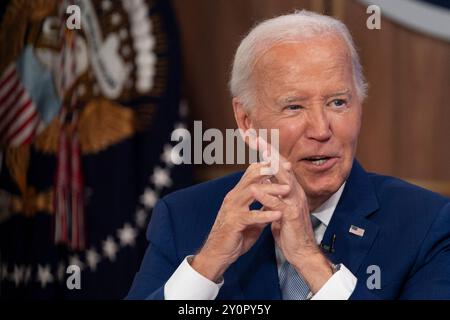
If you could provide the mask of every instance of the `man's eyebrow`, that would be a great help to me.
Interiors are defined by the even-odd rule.
[[[338,96],[347,95],[351,95],[351,90],[349,89],[344,89],[346,90],[336,92],[328,95],[323,96],[326,98],[329,98]]]
[[[288,103],[296,102],[300,101],[304,101],[308,99],[308,97],[304,96],[290,96],[286,97],[283,97],[279,99],[279,102],[283,104]]]

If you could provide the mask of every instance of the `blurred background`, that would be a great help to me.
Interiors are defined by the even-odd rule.
[[[60,1],[54,0],[8,0],[0,5],[0,167],[0,299],[121,299],[126,295],[146,248],[145,231],[155,202],[168,192],[246,168],[238,165],[208,165],[174,166],[169,159],[174,143],[170,138],[173,130],[179,128],[192,129],[194,120],[203,120],[203,130],[236,128],[227,84],[233,55],[240,41],[255,23],[278,15],[306,9],[337,17],[347,25],[356,43],[369,87],[369,96],[365,103],[357,157],[366,170],[396,176],[450,197],[450,105],[447,97],[450,87],[450,2],[446,0],[377,0],[139,0],[133,1],[103,0]],[[67,30],[65,9],[71,4],[81,5],[81,30]],[[381,29],[368,30],[366,23],[371,14],[366,11],[370,3],[381,7]],[[68,289],[67,283],[73,280],[67,270],[68,265],[80,266],[82,288]]]

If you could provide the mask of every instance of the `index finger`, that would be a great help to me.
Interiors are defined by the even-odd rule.
[[[289,184],[290,179],[289,175],[289,171],[291,167],[290,163],[279,153],[277,149],[272,146],[271,144],[260,137],[257,138],[258,148],[264,151],[262,153],[263,161],[269,162],[270,166],[268,169],[267,167],[260,169],[266,171],[263,173],[267,173],[275,176],[279,181],[281,183]],[[270,154],[268,153],[270,149]]]

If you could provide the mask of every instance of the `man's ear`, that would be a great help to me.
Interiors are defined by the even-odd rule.
[[[253,128],[254,130],[253,124],[250,118],[249,112],[243,105],[239,100],[238,98],[234,97],[233,97],[232,101],[234,113],[234,115],[238,128],[244,131],[244,132],[251,128]]]

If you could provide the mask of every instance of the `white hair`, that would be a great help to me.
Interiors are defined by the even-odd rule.
[[[236,52],[232,67],[231,78],[229,84],[231,93],[233,97],[237,97],[244,107],[249,108],[254,104],[256,100],[254,96],[255,91],[251,79],[252,72],[257,60],[266,52],[275,45],[280,43],[292,41],[298,41],[321,35],[335,34],[341,37],[346,43],[350,52],[352,64],[353,79],[356,89],[357,96],[362,100],[367,96],[367,85],[364,78],[361,64],[353,41],[349,31],[345,25],[340,21],[334,18],[304,10],[290,14],[280,16],[262,22],[255,26],[241,42]]]

